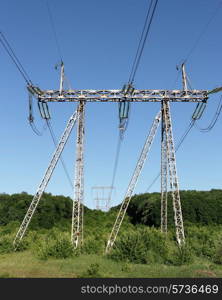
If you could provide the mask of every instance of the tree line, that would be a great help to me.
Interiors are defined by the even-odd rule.
[[[222,190],[217,189],[213,189],[209,191],[198,191],[194,190],[182,191],[180,192],[181,198],[181,203],[184,223],[188,223],[204,225],[222,224]],[[42,198],[33,217],[31,224],[32,228],[42,227],[48,229],[63,221],[71,220],[72,208],[72,199],[61,195],[55,196],[49,193],[44,193]],[[160,214],[161,204],[160,200],[161,196],[160,193],[146,193],[133,196],[127,211],[128,217],[132,224],[140,224],[158,227],[160,226]],[[21,222],[30,204],[33,197],[25,192],[18,194],[0,194],[0,225],[6,225],[13,221]],[[84,207],[84,211],[88,220],[94,221],[111,217],[109,224],[111,225],[111,220],[115,219],[116,212],[119,208],[119,206],[112,208],[109,213],[104,213]],[[169,226],[174,225],[172,198],[170,193],[168,193],[168,222]]]

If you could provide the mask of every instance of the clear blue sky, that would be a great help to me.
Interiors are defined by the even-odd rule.
[[[55,1],[50,0],[50,4],[66,69],[66,74],[74,88],[112,89],[119,88],[127,81],[144,22],[149,1],[145,0],[74,0]],[[47,130],[41,137],[34,135],[27,121],[28,111],[26,86],[24,81],[2,47],[0,47],[1,84],[0,135],[1,143],[0,192],[13,193],[25,191],[33,194],[36,190],[50,159],[54,147]],[[135,84],[137,88],[152,89],[164,89],[181,88],[181,78],[175,83],[177,75],[176,65],[186,57],[215,9],[221,1],[217,0],[159,0],[157,10],[136,77]],[[6,36],[33,82],[43,89],[53,89],[59,87],[59,73],[53,68],[59,59],[45,1],[15,0],[2,0],[1,4],[0,17],[0,28]],[[90,103],[86,108],[85,178],[85,204],[90,207],[94,207],[91,190],[92,186],[101,185],[107,186],[111,184],[111,180],[118,133],[118,115],[117,104]],[[188,189],[206,190],[222,187],[221,118],[211,132],[203,134],[194,127],[176,155],[180,189]],[[222,45],[221,35],[222,21],[222,6],[217,13],[188,60],[187,69],[193,88],[202,89],[210,89],[222,85],[221,61]],[[121,202],[152,121],[159,108],[159,103],[132,104],[130,120],[121,151],[119,167],[115,185],[116,189],[113,206]],[[160,170],[160,134],[158,133],[136,189],[135,193],[143,193]],[[189,103],[182,104],[172,103],[171,108],[175,141],[179,139],[189,123],[195,104]],[[75,104],[68,104],[55,103],[50,105],[54,130],[58,138],[63,131],[66,121],[75,108]],[[54,194],[73,195],[60,163],[46,191]],[[75,147],[75,130],[63,155],[70,174],[74,175]],[[205,116],[198,122],[199,126],[206,127],[216,110],[220,94],[209,98]],[[43,124],[36,109],[35,116],[38,128],[42,128]],[[150,191],[160,191],[159,180]]]

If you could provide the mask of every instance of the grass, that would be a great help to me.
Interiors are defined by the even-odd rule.
[[[55,259],[51,258],[45,261],[39,259],[29,251],[10,253],[0,255],[0,277],[3,278],[78,278],[86,277],[125,278],[165,278],[169,277],[178,278],[191,277],[189,278],[208,277],[222,277],[222,266],[214,264],[206,260],[199,260],[192,264],[180,266],[171,266],[160,264],[153,264],[149,265],[125,263],[118,263],[102,256],[94,255],[81,255],[77,257],[62,259]],[[95,263],[97,269],[95,272]],[[93,269],[95,273],[92,272]]]
[[[81,255],[79,252],[68,251],[70,246],[69,235],[57,228],[53,228],[45,231],[29,231],[23,242],[22,251],[14,252],[11,247],[14,236],[15,228],[11,226],[0,226],[0,278],[82,278],[86,277],[121,278],[188,278],[213,277],[222,278],[222,265],[221,261],[222,247],[217,248],[222,242],[222,230],[221,226],[212,227],[214,226],[199,227],[195,226],[187,227],[187,246],[183,261],[178,260],[178,248],[173,235],[172,231],[169,231],[168,238],[163,240],[158,230],[154,228],[150,228],[143,226],[128,228],[124,231],[112,252],[115,256],[109,255],[108,257],[103,255],[104,247],[104,231],[98,232],[87,236]],[[189,261],[189,255],[193,258]],[[143,260],[137,259],[143,257]]]

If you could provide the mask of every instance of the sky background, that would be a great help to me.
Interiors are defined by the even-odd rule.
[[[62,0],[49,1],[64,62],[66,75],[74,89],[120,89],[128,79],[144,22],[149,1],[145,0]],[[159,0],[152,26],[135,79],[135,87],[139,89],[173,89],[182,87],[181,77],[176,81],[178,73],[176,67],[188,54],[216,9],[216,14],[188,59],[186,67],[193,89],[212,89],[222,85],[221,57],[222,49],[222,5],[218,6],[221,0]],[[1,103],[0,116],[1,127],[0,132],[0,193],[18,193],[24,191],[34,194],[50,161],[54,146],[47,130],[40,137],[34,134],[28,123],[28,97],[25,82],[0,44]],[[60,59],[52,30],[45,0],[2,0],[0,8],[0,29],[5,35],[33,82],[42,89],[59,89],[59,73],[54,68]],[[85,169],[85,205],[95,208],[92,186],[107,186],[111,185],[114,160],[118,136],[118,103],[88,103],[86,108]],[[221,116],[215,127],[208,133],[201,133],[194,127],[177,153],[177,165],[180,189],[208,190],[222,187],[222,161]],[[119,204],[122,200],[153,119],[160,108],[159,103],[134,103],[131,107],[129,124],[121,150],[112,206]],[[135,191],[136,194],[145,192],[152,181],[160,171],[160,132],[158,132]],[[191,116],[196,105],[192,103],[171,103],[174,139],[178,141],[189,124]],[[61,135],[68,119],[76,107],[76,103],[49,103],[52,118],[51,122],[57,137]],[[73,197],[73,192],[59,162],[46,191],[53,194]],[[74,176],[75,150],[75,129],[62,155],[71,176]],[[209,98],[206,110],[203,117],[197,124],[201,127],[207,127],[218,105],[220,93]],[[37,127],[41,130],[44,124],[39,115],[35,104],[35,118]],[[150,192],[160,191],[160,180],[150,188]]]

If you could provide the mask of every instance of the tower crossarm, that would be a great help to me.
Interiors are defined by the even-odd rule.
[[[94,90],[90,89],[82,90],[41,90],[34,87],[31,89],[33,93],[40,102],[77,102],[81,101],[88,102],[119,102],[123,101],[136,102],[160,102],[163,100],[167,100],[171,102],[203,102],[207,100],[209,91],[205,90],[163,90],[155,89],[151,90],[145,89],[136,89],[130,94],[125,94],[122,90],[118,89],[114,90]],[[30,87],[28,89],[30,92]]]

